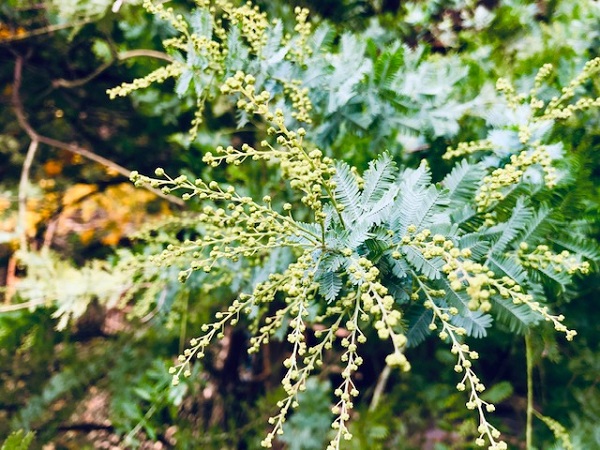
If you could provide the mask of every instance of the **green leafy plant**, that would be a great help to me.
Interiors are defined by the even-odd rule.
[[[133,172],[130,179],[137,185],[162,189],[165,194],[180,192],[184,200],[198,199],[203,205],[196,219],[199,236],[168,247],[149,259],[158,266],[180,266],[179,279],[184,283],[195,271],[207,273],[209,279],[230,278],[233,264],[258,268],[274,257],[279,259],[264,279],[253,279],[213,323],[202,325],[202,334],[192,340],[171,370],[174,385],[191,374],[192,361],[203,357],[212,341],[224,336],[225,327],[243,322],[251,333],[248,351],[253,354],[282,331],[292,348],[283,363],[286,369],[282,382],[286,395],[278,402],[279,412],[268,420],[273,427],[261,444],[270,448],[293,409],[298,407],[310,376],[322,367],[325,351],[333,347],[340,329],[346,332],[341,342],[342,382],[333,390],[338,402],[332,407],[334,434],[328,448],[337,449],[351,436],[348,425],[358,391],[354,378],[364,360],[359,351],[371,330],[390,345],[386,364],[404,371],[411,370],[404,349],[418,344],[433,331],[451,348],[458,377],[457,390],[467,392],[466,408],[477,411],[479,436],[475,444],[493,449],[507,448],[497,427],[487,420],[495,405],[481,398],[486,386],[474,370],[473,361],[479,358],[466,339],[485,337],[494,321],[515,333],[525,333],[547,323],[571,341],[577,332],[564,325],[565,317],[552,308],[553,293],[564,291],[576,273],[588,273],[590,265],[584,258],[597,258],[598,251],[559,209],[561,190],[568,186],[568,168],[556,167],[563,155],[560,144],[546,144],[543,140],[555,122],[600,104],[597,98],[578,95],[579,88],[598,71],[600,60],[591,60],[561,94],[547,99],[539,92],[552,67],[542,67],[529,94],[518,94],[508,81],[498,80],[497,89],[506,99],[495,130],[484,140],[460,144],[445,154],[449,158],[486,152],[482,162],[461,160],[440,183],[434,183],[426,161],[417,168],[399,167],[390,154],[381,153],[363,173],[331,157],[310,138],[319,132],[311,118],[313,103],[297,78],[285,79],[263,70],[276,53],[289,62],[286,75],[302,69],[313,51],[307,43],[322,33],[318,28],[312,35],[305,10],[297,9],[296,35],[273,41],[270,32],[281,33],[279,24],[271,25],[263,14],[248,4],[237,8],[227,1],[217,1],[214,7],[203,1],[188,21],[171,10],[145,1],[147,9],[170,22],[182,35],[167,42],[177,56],[181,50],[188,54],[145,78],[109,91],[112,96],[123,95],[169,77],[177,78],[177,90],[182,94],[193,80],[198,97],[198,109],[191,135],[197,134],[205,100],[220,93],[233,98],[243,122],[255,123],[258,145],[220,146],[202,158],[208,166],[242,166],[256,162],[274,166],[291,191],[284,196],[265,195],[260,202],[244,194],[244,187],[203,178],[171,177],[159,168],[153,178]],[[350,43],[351,37],[342,36],[342,48]],[[315,342],[308,342],[307,334],[314,334]],[[570,234],[561,233],[568,223]],[[381,80],[382,66],[375,73]]]
[[[1,448],[3,450],[27,450],[29,447],[34,437],[34,433],[25,433],[21,430],[13,433],[5,440]]]
[[[594,365],[596,329],[580,287],[593,299],[596,279],[580,280],[598,261],[598,189],[595,183],[598,112],[598,2],[467,2],[461,1],[411,2],[339,0],[344,10],[327,23],[306,10],[277,2],[197,1],[193,12],[182,2],[116,2],[105,0],[89,5],[84,2],[41,2],[38,9],[0,6],[0,51],[7,44],[16,66],[6,65],[0,72],[18,117],[2,117],[0,158],[8,162],[1,195],[0,257],[8,261],[0,323],[2,392],[0,434],[24,428],[36,431],[36,441],[60,443],[74,433],[85,438],[79,411],[89,399],[107,403],[97,416],[102,438],[119,439],[121,446],[142,446],[150,439],[183,448],[273,445],[343,448],[421,448],[433,438],[436,446],[504,448],[522,438],[527,447],[592,448],[597,444]],[[177,212],[156,222],[149,210],[174,213],[153,200],[136,212],[148,224],[128,238],[130,201],[117,208],[117,232],[95,249],[70,244],[90,238],[74,212],[66,235],[56,235],[51,221],[64,214],[72,180],[84,178],[107,202],[81,204],[82,220],[107,215],[129,191],[106,189],[115,176],[69,159],[72,151],[127,176],[129,170],[86,150],[100,141],[106,157],[138,169],[130,179],[169,200]],[[28,95],[29,85],[46,86],[49,93]],[[67,69],[46,58],[56,54],[69,61]],[[108,125],[101,120],[105,108],[116,112]],[[10,182],[23,166],[18,190]],[[44,76],[33,67],[48,62]],[[534,409],[534,378],[540,395]],[[438,373],[439,363],[455,369]],[[567,389],[545,389],[553,382]],[[130,96],[107,105],[108,98]]]

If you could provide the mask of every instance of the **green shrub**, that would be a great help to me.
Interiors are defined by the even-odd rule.
[[[333,432],[329,448],[336,449],[352,436],[347,425],[359,390],[354,377],[362,365],[361,346],[374,334],[390,344],[385,364],[407,372],[412,366],[404,354],[434,330],[454,355],[459,391],[467,391],[466,408],[477,412],[478,445],[496,449],[507,448],[497,427],[486,419],[496,408],[480,395],[487,389],[472,365],[479,356],[466,341],[486,336],[493,324],[521,335],[549,325],[570,340],[578,333],[566,327],[564,315],[554,312],[556,302],[578,273],[586,274],[599,252],[586,237],[586,225],[572,218],[562,204],[574,180],[571,160],[553,131],[557,124],[600,104],[599,98],[587,96],[583,88],[600,69],[600,59],[593,59],[557,94],[551,65],[542,66],[528,91],[520,93],[505,79],[498,80],[493,126],[483,139],[458,144],[445,152],[444,159],[461,158],[439,183],[435,183],[425,160],[416,168],[398,167],[398,144],[385,153],[381,147],[365,148],[374,156],[363,173],[338,158],[360,152],[366,137],[379,144],[398,134],[404,121],[430,127],[432,135],[454,135],[462,109],[451,105],[447,92],[424,76],[416,89],[437,100],[420,105],[412,85],[413,110],[399,107],[406,84],[405,50],[392,42],[368,55],[369,46],[377,48],[377,41],[357,35],[341,34],[338,46],[325,24],[313,30],[306,10],[297,7],[295,33],[286,35],[282,21],[269,22],[265,14],[248,4],[238,7],[227,1],[201,2],[187,20],[172,9],[146,2],[144,7],[168,21],[181,35],[166,42],[174,62],[144,78],[108,91],[113,98],[174,76],[180,96],[194,87],[199,111],[193,121],[192,140],[197,136],[207,102],[224,95],[223,101],[235,105],[239,125],[251,124],[254,144],[218,146],[202,158],[209,167],[228,165],[218,182],[209,174],[195,180],[185,175],[172,178],[159,168],[155,178],[132,172],[131,181],[202,203],[195,220],[198,237],[170,245],[147,261],[162,267],[180,267],[179,280],[184,283],[195,272],[205,273],[210,285],[240,283],[238,297],[202,329],[171,370],[174,386],[190,374],[194,359],[202,358],[213,340],[224,336],[225,326],[243,324],[252,334],[247,351],[255,353],[275,336],[285,333],[290,346],[282,382],[286,395],[278,402],[280,411],[268,420],[273,427],[261,444],[270,447],[293,409],[298,407],[310,375],[321,370],[326,351],[334,346],[342,329],[341,382],[335,389]],[[277,175],[260,200],[244,194],[253,188],[231,182],[231,174],[252,170],[252,165],[261,165]],[[445,82],[452,85],[465,75],[448,64]],[[426,104],[433,108],[424,119],[419,117]],[[443,113],[444,122],[427,122]]]

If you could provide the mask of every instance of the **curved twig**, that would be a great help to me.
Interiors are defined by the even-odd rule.
[[[14,73],[14,82],[12,96],[13,109],[15,113],[18,123],[31,139],[32,143],[28,152],[28,158],[31,152],[31,159],[32,159],[38,144],[33,145],[34,142],[41,143],[66,150],[98,163],[128,178],[131,171],[122,166],[87,149],[75,144],[71,144],[38,134],[33,128],[27,120],[19,94],[22,77],[22,71],[24,60],[23,56],[17,54]],[[166,200],[179,206],[184,206],[184,202],[179,198],[172,195],[166,195],[161,191],[145,185],[144,187],[158,196]],[[28,172],[29,168],[24,165],[23,176],[28,177]],[[20,188],[19,195],[20,200],[25,193]]]
[[[19,94],[22,78],[22,72],[24,56],[18,55],[16,60],[14,74],[14,82],[12,96],[12,105],[17,117],[19,123],[31,139],[22,169],[20,179],[18,191],[18,224],[17,228],[20,236],[20,249],[26,252],[27,246],[26,206],[27,196],[27,189],[29,178],[30,168],[39,145],[38,135],[29,124],[26,120]]]
[[[369,411],[375,411],[379,403],[384,390],[387,384],[387,382],[391,373],[391,367],[386,364],[379,377],[375,388],[371,402],[369,407]]]
[[[34,299],[36,300],[31,300],[27,302],[12,304],[0,305],[0,313],[14,312],[20,310],[34,308],[51,303],[46,299]]]
[[[9,44],[13,42],[25,40],[35,36],[54,33],[53,32],[85,25],[94,21],[91,17],[74,23],[68,23],[62,24],[52,25],[45,27],[36,29],[25,33],[1,39],[0,41],[0,45],[4,45]]]
[[[162,60],[173,63],[174,59],[166,53],[149,49],[138,49],[127,51],[114,55],[110,60],[105,62],[98,67],[91,73],[85,77],[73,80],[57,79],[52,81],[52,86],[54,87],[75,88],[86,84],[101,74],[113,65],[117,61],[123,61],[131,58],[140,57],[149,57]]]

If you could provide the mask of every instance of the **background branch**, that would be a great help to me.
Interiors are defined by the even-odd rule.
[[[31,164],[39,143],[43,143],[50,146],[63,149],[79,155],[104,166],[128,178],[131,171],[122,166],[87,149],[75,144],[71,144],[38,134],[27,120],[23,105],[19,94],[22,80],[22,71],[25,58],[21,55],[17,55],[15,64],[13,89],[12,96],[12,104],[18,123],[31,139],[31,143],[26,158],[23,168],[19,190],[19,203],[20,207],[26,200],[26,196],[25,189],[29,174]],[[161,191],[145,185],[144,187],[158,196],[168,201],[181,207],[184,206],[184,202],[179,198],[172,195],[166,195]],[[136,52],[134,56],[141,56],[147,54],[147,51]],[[24,218],[20,212],[20,219]],[[22,221],[19,225],[23,225]]]
[[[18,224],[17,228],[20,240],[20,248],[23,252],[27,250],[27,231],[26,214],[27,190],[28,186],[30,169],[37,150],[39,145],[38,135],[29,124],[26,119],[22,104],[19,96],[19,92],[22,80],[22,72],[24,57],[19,54],[16,59],[14,74],[14,82],[12,96],[12,104],[19,123],[31,139],[21,172],[20,180],[18,190]]]
[[[54,80],[52,82],[53,87],[75,88],[86,84],[98,76],[113,65],[117,61],[122,61],[137,57],[147,57],[164,60],[168,62],[172,62],[175,60],[167,54],[163,52],[147,49],[138,49],[123,52],[115,55],[108,61],[100,65],[98,68],[88,75],[82,78],[73,80],[60,79]]]
[[[94,22],[94,19],[88,18],[75,23],[51,25],[46,27],[40,28],[17,35],[11,36],[6,38],[0,39],[0,45],[4,45],[13,43],[17,41],[22,41],[28,39],[32,37],[37,36],[48,34],[58,31],[85,25]]]

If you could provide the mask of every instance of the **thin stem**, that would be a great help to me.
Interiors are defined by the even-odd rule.
[[[533,378],[532,374],[533,370],[533,354],[531,341],[529,333],[525,333],[526,360],[527,384],[527,413],[526,420],[526,450],[532,450],[532,428],[533,406]]]
[[[71,144],[38,134],[28,121],[26,115],[25,110],[20,97],[20,90],[22,79],[22,71],[25,58],[18,54],[15,65],[12,99],[12,104],[15,115],[20,126],[25,131],[32,141],[28,153],[32,159],[39,143],[48,145],[52,147],[60,148],[79,155],[102,165],[128,178],[131,172],[124,167],[87,149],[81,147],[75,144]],[[145,186],[146,189],[154,193],[158,196],[180,206],[186,205],[182,200],[174,196],[166,195],[162,192],[149,186]],[[27,158],[23,168],[26,169]],[[28,167],[25,175],[28,176]],[[37,143],[32,148],[33,142]]]
[[[44,305],[48,303],[47,299],[41,298],[43,299],[37,299],[22,303],[14,304],[8,304],[0,306],[0,313],[14,312],[25,309],[35,308],[38,306]]]
[[[79,155],[104,166],[128,178],[130,175],[131,171],[120,165],[89,150],[75,144],[71,144],[44,136],[38,135],[38,140],[42,143],[55,147],[60,148]],[[149,186],[144,186],[144,188],[152,192],[158,196],[166,200],[179,206],[184,206],[185,202],[177,197],[170,195],[166,195],[162,192]]]
[[[66,29],[79,27],[93,22],[95,20],[92,18],[88,18],[77,22],[63,24],[51,25],[46,27],[40,28],[21,34],[9,37],[4,38],[0,40],[0,45],[4,45],[13,42],[25,40],[35,36],[54,33],[54,32]]]
[[[374,391],[371,403],[369,407],[369,411],[372,412],[376,410],[379,403],[384,390],[387,384],[387,382],[391,373],[391,367],[386,364],[379,377]]]
[[[179,347],[179,353],[183,353],[185,346],[185,340],[187,332],[187,328],[189,297],[189,291],[185,291],[184,296],[185,298],[183,308],[183,315],[180,328]]]
[[[17,281],[16,275],[17,265],[17,259],[14,254],[8,260],[6,272],[6,279],[4,295],[4,304],[9,305],[13,296],[15,292],[15,285]]]
[[[27,250],[27,234],[26,213],[27,189],[29,181],[29,175],[31,166],[40,142],[38,136],[27,121],[19,94],[19,90],[22,82],[22,72],[25,57],[18,55],[15,63],[12,99],[12,106],[20,126],[24,129],[31,140],[22,169],[20,178],[18,196],[18,229],[20,236],[20,248],[23,252]]]
[[[123,61],[131,58],[140,57],[149,57],[163,60],[171,63],[175,60],[167,54],[159,51],[148,49],[137,49],[123,52],[114,56],[114,57],[100,65],[95,70],[85,77],[73,80],[59,79],[54,80],[51,84],[55,87],[75,88],[86,84],[101,74],[115,63],[115,61]]]
[[[35,139],[30,143],[21,172],[18,195],[18,228],[20,236],[20,251],[27,251],[27,222],[26,218],[27,212],[27,190],[29,182],[29,174],[32,163],[39,145],[39,141]]]

